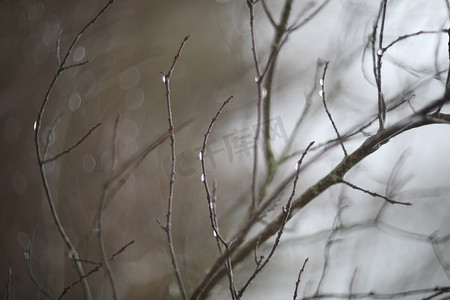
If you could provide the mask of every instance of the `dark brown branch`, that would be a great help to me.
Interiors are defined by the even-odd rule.
[[[59,70],[64,71],[72,68],[79,67],[85,65],[89,63],[88,59],[87,61],[85,61],[78,63],[73,64],[66,66],[61,67],[61,69]]]

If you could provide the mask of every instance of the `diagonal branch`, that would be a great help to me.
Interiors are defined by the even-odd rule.
[[[49,163],[56,160],[62,156],[69,153],[70,152],[80,145],[82,143],[83,143],[86,138],[95,130],[100,126],[103,124],[100,122],[99,122],[86,133],[78,142],[73,145],[62,151],[56,155],[50,158],[43,160],[42,163],[45,164]]]

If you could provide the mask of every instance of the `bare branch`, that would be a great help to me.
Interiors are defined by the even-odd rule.
[[[199,154],[199,158],[201,163],[202,171],[201,180],[203,183],[205,189],[208,206],[209,212],[210,222],[215,238],[219,240],[222,244],[226,246],[227,242],[222,237],[219,232],[215,218],[215,203],[214,199],[211,194],[208,184],[208,180],[206,167],[205,162],[205,155],[209,136],[214,125],[225,106],[230,102],[233,97],[234,96],[230,96],[227,100],[225,100],[214,117],[212,119],[205,134],[203,139],[202,148]]]
[[[448,33],[449,33],[450,30],[448,29],[440,29],[442,30],[437,30],[427,31],[423,30],[413,33],[400,36],[396,39],[390,43],[386,46],[379,48],[384,52],[385,52],[394,45],[399,42],[409,38],[421,35],[428,34]]]
[[[176,278],[178,287],[183,299],[187,299],[187,295],[183,283],[175,254],[172,236],[172,212],[175,177],[176,154],[175,143],[175,136],[172,115],[171,100],[170,85],[170,81],[174,68],[183,48],[190,36],[191,35],[187,35],[182,42],[174,59],[167,73],[162,72],[164,80],[166,95],[166,101],[169,127],[168,130],[171,142],[171,168],[169,186],[168,205],[166,218],[165,231],[167,235],[168,244],[173,268]]]
[[[392,204],[399,204],[408,206],[413,204],[407,202],[403,202],[397,201],[390,199],[387,197],[374,192],[372,192],[357,186],[353,184],[342,179],[341,178],[340,182],[356,190],[358,190],[370,195],[374,197],[378,197],[383,199]]]
[[[48,181],[45,172],[43,158],[41,151],[39,139],[41,130],[41,125],[46,106],[49,100],[50,94],[54,87],[60,75],[65,70],[65,65],[70,54],[74,46],[80,37],[84,34],[86,30],[98,20],[100,16],[104,14],[107,9],[114,1],[110,0],[80,31],[72,41],[56,71],[46,92],[37,116],[35,123],[35,132],[34,141],[41,179],[43,184],[45,193],[51,212],[54,221],[61,237],[65,244],[67,249],[72,253],[72,261],[78,273],[81,277],[85,274],[81,263],[77,262],[78,256],[77,251],[65,230],[59,218],[51,193]],[[88,283],[85,278],[82,280],[83,286],[84,297],[88,300],[92,299]]]
[[[315,142],[311,142],[306,149],[297,163],[295,167],[295,176],[292,189],[291,194],[289,198],[285,207],[283,207],[282,212],[284,215],[284,219],[281,225],[275,240],[274,244],[267,257],[263,262],[258,264],[255,270],[244,285],[239,291],[238,296],[241,297],[247,288],[257,275],[258,273],[262,271],[269,262],[276,250],[279,244],[286,224],[290,217],[293,199],[295,195],[301,164],[309,149]]]
[[[86,138],[95,130],[100,126],[103,124],[100,122],[93,127],[76,143],[68,148],[64,150],[58,154],[50,158],[46,159],[42,161],[42,164],[46,164],[48,163],[56,160],[62,156],[69,153],[70,152],[77,147],[82,143],[83,143]]]
[[[299,272],[297,280],[295,284],[295,287],[293,296],[293,300],[295,300],[297,299],[297,295],[300,282],[301,278],[301,276],[303,273],[306,265],[309,259],[310,258],[306,258],[302,266],[302,267]]]
[[[104,266],[103,263],[95,263],[98,265],[92,269],[84,275],[82,276],[77,280],[73,282],[69,285],[65,287],[63,291],[58,298],[58,300],[62,299],[73,287],[84,280],[85,278],[98,271]],[[109,262],[111,262],[120,254],[127,248],[131,245],[135,243],[135,241],[133,240],[123,246],[123,247],[113,254],[109,260]],[[79,259],[80,262],[83,262],[84,260]]]
[[[60,70],[61,71],[63,71],[78,67],[88,64],[90,62],[87,60],[79,63],[77,63],[66,66],[61,67]]]
[[[341,136],[338,131],[334,121],[329,111],[326,103],[325,82],[325,77],[329,62],[325,62],[325,64],[322,76],[320,83],[321,88],[320,91],[320,95],[322,99],[323,105],[330,121],[331,122],[337,136],[337,138],[340,144],[345,156],[347,156],[348,155],[343,143]]]

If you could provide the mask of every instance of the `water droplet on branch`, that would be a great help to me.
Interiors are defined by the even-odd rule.
[[[201,174],[201,178],[200,178],[203,183],[205,180],[205,174]]]
[[[321,88],[321,90],[319,90],[319,96],[322,97],[324,96],[324,92]]]

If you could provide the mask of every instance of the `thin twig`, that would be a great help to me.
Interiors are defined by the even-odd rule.
[[[408,206],[412,205],[411,203],[407,202],[402,202],[393,200],[387,197],[371,191],[364,189],[349,182],[342,179],[338,181],[356,190],[358,190],[370,195],[374,197],[378,197],[383,199],[392,204],[399,204]]]
[[[325,77],[329,62],[325,62],[325,64],[321,80],[320,81],[320,95],[322,99],[323,105],[330,121],[332,125],[337,136],[337,138],[340,144],[345,156],[347,156],[348,155],[343,143],[343,141],[334,121],[329,111],[326,103],[325,82]]]
[[[297,299],[297,295],[299,286],[301,279],[301,277],[304,271],[306,265],[309,259],[310,258],[306,258],[302,266],[302,267],[299,272],[297,280],[295,284],[295,287],[293,296],[293,300],[295,300]]]
[[[73,282],[69,285],[65,287],[63,291],[58,298],[58,300],[62,299],[74,286],[81,282],[82,282],[83,279],[100,270],[101,267],[103,267],[103,263],[95,263],[98,265],[92,269],[84,275],[79,278],[75,281]],[[135,242],[136,241],[132,240],[119,249],[118,251],[113,254],[109,260],[109,262],[111,262],[120,254],[127,248],[131,245],[135,243]],[[82,262],[85,260],[79,260]]]
[[[174,68],[183,48],[190,36],[191,35],[187,35],[182,42],[174,59],[167,73],[162,72],[164,81],[166,96],[166,102],[169,126],[168,130],[171,142],[171,168],[169,185],[168,206],[166,218],[166,223],[163,227],[167,235],[168,244],[173,268],[176,278],[178,287],[183,299],[187,300],[187,295],[183,283],[175,254],[172,236],[172,212],[175,177],[176,155],[175,142],[175,138],[171,104],[170,81]]]
[[[213,188],[213,192],[211,196],[211,194],[208,183],[206,166],[205,161],[205,157],[208,140],[210,134],[214,125],[225,106],[230,102],[233,97],[234,96],[230,96],[227,100],[225,100],[214,117],[212,119],[205,133],[201,151],[199,153],[199,158],[201,163],[202,171],[201,180],[203,183],[205,189],[209,212],[210,222],[217,245],[220,254],[223,255],[222,244],[225,249],[225,254],[229,253],[229,242],[227,241],[221,236],[218,223],[216,209],[216,182],[214,179]],[[227,274],[231,296],[233,300],[238,299],[237,292],[235,286],[232,267],[230,254],[224,263]]]
[[[202,148],[199,154],[202,170],[201,180],[203,183],[205,189],[208,207],[209,211],[210,223],[213,230],[213,233],[216,239],[220,240],[220,241],[224,246],[228,243],[222,237],[219,232],[214,218],[215,204],[214,198],[212,196],[208,184],[208,180],[206,167],[205,160],[206,150],[209,136],[214,125],[225,106],[234,98],[231,96],[226,100],[225,100],[214,117],[212,119],[205,134],[203,139]]]
[[[256,277],[258,273],[260,273],[269,262],[276,250],[279,244],[286,224],[290,217],[293,199],[295,195],[298,180],[302,162],[307,153],[310,148],[315,142],[311,142],[306,149],[297,163],[295,167],[295,176],[292,189],[291,194],[287,202],[286,206],[282,208],[282,212],[285,216],[284,221],[280,227],[274,243],[267,257],[263,262],[258,264],[255,270],[241,289],[239,290],[238,297],[242,296],[246,289],[250,284]]]
[[[380,49],[384,52],[385,52],[394,45],[399,42],[408,38],[426,34],[448,33],[449,33],[450,30],[448,29],[440,29],[442,30],[437,30],[427,31],[423,30],[413,33],[400,36],[396,39],[390,43],[388,45],[381,48]]]
[[[70,152],[74,149],[78,147],[81,143],[83,143],[86,138],[95,130],[100,126],[103,124],[100,122],[99,122],[86,133],[78,142],[71,146],[54,156],[50,158],[43,160],[42,163],[45,164],[49,163],[56,160],[60,157]]]

